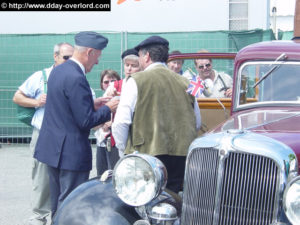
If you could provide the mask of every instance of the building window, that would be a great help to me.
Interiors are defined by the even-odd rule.
[[[229,30],[248,30],[248,0],[229,0]]]

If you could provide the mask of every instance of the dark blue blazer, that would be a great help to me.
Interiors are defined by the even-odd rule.
[[[50,166],[61,169],[76,171],[88,171],[92,169],[92,152],[88,137],[90,133],[90,129],[111,119],[111,112],[108,106],[101,107],[95,112],[93,100],[89,84],[79,65],[70,59],[68,61],[54,68],[49,76],[47,98],[43,122],[37,142],[34,157],[38,160]]]

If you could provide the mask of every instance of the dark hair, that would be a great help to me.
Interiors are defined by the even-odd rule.
[[[100,84],[101,89],[104,90],[103,87],[103,85],[102,85],[104,77],[107,76],[110,78],[115,78],[113,79],[119,80],[121,79],[119,75],[116,71],[109,69],[105,70],[104,69],[101,73]]]
[[[175,50],[171,52],[170,51],[169,55],[176,54],[181,54],[183,53],[178,50]],[[169,62],[175,60],[181,60],[183,65],[184,61],[183,59],[174,59],[172,60],[167,61]]]
[[[140,49],[143,53],[143,54],[147,54],[145,53],[149,52],[149,55],[153,63],[154,62],[162,62],[166,63],[168,59],[168,54],[169,48],[167,46],[163,45],[148,45],[150,46],[146,46]]]
[[[178,50],[173,50],[175,51],[170,52],[170,54],[180,54],[183,53]]]

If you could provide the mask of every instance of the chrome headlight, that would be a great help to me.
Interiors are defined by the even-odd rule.
[[[300,224],[300,177],[296,177],[288,183],[286,188],[284,192],[284,200],[283,202],[284,206],[284,210],[288,218],[292,224]]]
[[[167,179],[167,172],[165,167],[161,161],[156,158],[152,156],[136,153],[138,154],[134,154],[128,155],[123,158],[119,160],[114,169],[113,176],[113,184],[117,194],[122,201],[129,205],[134,206],[139,206],[144,205],[148,203],[159,195],[166,185]]]

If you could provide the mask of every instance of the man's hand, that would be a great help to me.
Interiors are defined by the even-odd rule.
[[[97,110],[102,106],[106,104],[106,103],[112,99],[112,97],[110,96],[106,97],[101,97],[94,99],[94,106],[95,110]]]
[[[228,97],[232,97],[232,88],[230,88],[225,91],[225,96]]]
[[[46,100],[47,94],[43,93],[44,94],[41,94],[40,98],[38,100],[38,107],[41,107],[45,105],[46,104]]]
[[[102,127],[103,131],[107,132],[107,130],[108,132],[111,127],[112,123],[113,122],[109,121],[105,123],[104,124]]]
[[[116,88],[115,88],[112,86],[111,86],[107,88],[106,93],[107,96],[112,96],[112,97],[116,96],[120,96],[121,93],[119,92],[117,92]]]
[[[112,100],[106,103],[105,105],[109,107],[112,112],[115,112],[119,103],[120,100],[118,99],[112,99]]]

